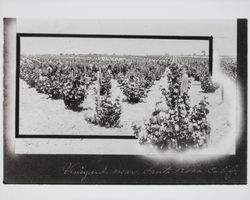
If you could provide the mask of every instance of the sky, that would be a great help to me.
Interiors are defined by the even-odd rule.
[[[17,21],[17,32],[22,33],[56,33],[79,34],[100,34],[145,35],[171,35],[194,36],[213,36],[214,52],[220,55],[225,55],[236,56],[237,36],[237,25],[236,20],[161,20],[113,20],[109,19],[103,20],[94,19],[90,20],[74,19],[64,19],[19,19]],[[21,38],[21,53],[34,54],[38,54],[51,53],[55,54],[60,53],[82,53],[129,54],[143,55],[150,54],[191,54],[195,53],[198,54],[203,50],[208,51],[208,41],[182,41],[170,40],[120,39],[101,39],[79,38],[75,39],[59,38]]]
[[[105,54],[132,55],[163,55],[167,53],[172,55],[185,54],[200,54],[204,49],[208,54],[208,41],[186,40],[172,40],[164,39],[166,40],[154,39],[125,39],[103,38],[64,38],[34,37],[22,37],[21,40],[21,54],[56,54],[65,53],[86,54],[90,53]]]

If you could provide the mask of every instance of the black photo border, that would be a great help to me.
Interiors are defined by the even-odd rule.
[[[104,139],[136,139],[136,137],[132,135],[79,135],[69,135],[63,134],[65,135],[53,134],[55,135],[49,134],[44,135],[38,134],[40,135],[24,134],[19,134],[19,92],[20,94],[19,80],[20,70],[21,40],[22,37],[40,37],[71,38],[91,38],[114,39],[145,39],[178,40],[199,40],[208,41],[209,51],[209,71],[212,75],[213,51],[213,36],[188,36],[166,35],[124,35],[90,34],[69,34],[35,33],[16,33],[16,61],[17,65],[16,70],[16,118],[15,123],[16,129],[15,138],[44,138],[67,139],[78,139],[87,138],[92,139],[90,138],[97,139],[97,138]]]
[[[164,162],[148,159],[140,155],[72,155],[64,154],[60,155],[52,154],[13,154],[8,151],[6,145],[7,137],[5,132],[4,137],[5,141],[4,152],[4,183],[7,184],[97,184],[118,184],[163,185],[168,184],[177,185],[182,185],[197,184],[201,185],[218,184],[247,184],[247,19],[237,19],[237,85],[240,85],[240,89],[239,94],[241,94],[237,101],[241,100],[243,111],[241,114],[241,125],[240,138],[236,146],[236,155],[227,155],[213,160],[182,163],[172,160]],[[73,165],[77,168],[69,167]]]

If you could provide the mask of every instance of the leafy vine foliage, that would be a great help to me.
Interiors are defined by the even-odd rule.
[[[121,83],[120,89],[127,98],[128,102],[135,103],[142,102],[145,97],[147,97],[148,90],[146,86],[146,82],[147,82],[140,74],[135,72],[135,73],[128,74],[127,77],[126,75]]]
[[[116,127],[120,127],[120,119],[122,111],[119,97],[115,99],[115,102],[112,102],[111,99],[110,95],[105,95],[101,97],[100,102],[100,107],[98,107],[98,100],[96,100],[96,112],[93,117],[91,117],[87,119],[86,120],[97,125],[99,125],[107,128]]]
[[[201,85],[201,89],[206,93],[212,93],[216,91],[219,87],[219,85],[212,82],[212,80],[209,72],[207,71],[203,71],[205,72],[201,75],[200,79]]]
[[[88,84],[86,79],[78,76],[79,77],[76,77],[72,80],[65,82],[64,85],[62,92],[64,102],[67,108],[74,110],[78,110],[77,109],[82,102],[83,102],[87,95],[87,88],[86,88]]]
[[[31,87],[35,88],[38,92],[43,93],[54,99],[62,99],[67,109],[78,110],[80,106],[86,98],[88,94],[89,86],[97,82],[98,67],[102,67],[102,73],[100,83],[100,97],[96,99],[96,105],[93,115],[84,119],[94,124],[107,128],[116,127],[121,127],[120,122],[122,111],[122,107],[119,97],[112,101],[112,79],[116,79],[122,92],[129,103],[138,103],[144,101],[155,82],[161,79],[166,71],[169,87],[162,89],[162,93],[165,98],[165,107],[159,107],[160,103],[156,104],[155,110],[150,118],[141,126],[134,124],[132,127],[140,143],[149,143],[154,145],[160,149],[173,149],[179,151],[191,148],[200,148],[207,145],[209,136],[211,129],[207,119],[209,112],[207,98],[202,99],[199,104],[191,108],[189,94],[190,80],[186,74],[201,82],[201,88],[206,92],[213,92],[219,87],[212,82],[209,72],[205,70],[207,65],[207,58],[179,58],[181,62],[174,62],[172,57],[167,58],[158,56],[154,57],[127,56],[119,57],[115,56],[101,57],[97,55],[93,55],[75,56],[77,55],[61,55],[53,56],[49,55],[29,56],[23,56],[21,60],[20,71],[20,77]]]
[[[195,106],[191,109],[190,102],[190,98],[188,94],[189,85],[184,92],[180,92],[182,91],[183,72],[183,66],[173,63],[169,68],[168,79],[169,85],[167,90],[163,88],[163,95],[165,96],[167,107],[166,109],[159,109],[157,105],[155,110],[149,120],[146,120],[143,127],[135,124],[132,125],[135,135],[139,138],[139,142],[143,144],[151,144],[160,149],[164,150],[169,149],[178,151],[182,151],[191,148],[199,148],[204,147],[207,143],[211,128],[207,120],[207,115],[209,112],[208,107],[208,103],[206,98],[202,99],[199,104]],[[190,86],[190,81],[188,78],[188,82]]]
[[[120,99],[118,96],[112,103],[111,92],[111,87],[112,89],[111,81],[111,77],[112,79],[110,72],[107,70],[102,70],[100,85],[100,94],[99,98],[97,95],[95,103],[96,106],[95,109],[95,113],[93,116],[85,117],[85,120],[96,125],[97,125],[108,128],[120,127],[120,119],[122,111],[121,106]]]
[[[235,81],[236,81],[237,75],[237,62],[235,58],[233,57],[226,57],[224,56],[220,58],[220,67],[221,71],[225,74],[230,78]]]
[[[87,95],[88,88],[91,83],[91,77],[86,74],[82,69],[71,63],[67,64],[67,63],[63,64],[59,62],[53,62],[43,58],[40,60],[44,59],[43,62],[30,58],[28,59],[23,59],[21,64],[20,73],[20,77],[26,81],[30,87],[34,87],[40,93],[47,94],[50,98],[55,99],[63,99],[63,100],[67,109],[77,110],[80,104],[83,102]]]
[[[103,70],[102,72],[102,76],[100,86],[100,95],[102,95],[109,94],[112,86],[111,84],[111,80],[112,76],[111,75],[107,70]]]

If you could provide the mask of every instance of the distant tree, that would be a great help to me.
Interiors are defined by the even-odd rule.
[[[204,50],[200,52],[203,54],[201,55],[205,56],[206,55],[206,51]]]

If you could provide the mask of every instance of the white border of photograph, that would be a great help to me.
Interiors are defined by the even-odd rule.
[[[7,0],[1,0],[0,5],[0,17],[21,17],[30,18],[34,17],[51,18],[83,18],[87,19],[94,18],[111,18],[115,19],[119,18],[146,19],[168,19],[172,18],[199,19],[221,19],[250,18],[250,2],[247,0],[209,0],[197,1],[199,0],[180,1],[166,0],[162,1],[146,0],[144,4],[139,0],[128,0],[124,2],[109,0],[104,2],[100,0],[70,1],[56,1],[46,0],[38,1],[22,0],[24,1],[15,0],[11,1]],[[0,187],[1,197],[4,199],[19,199],[33,200],[35,195],[37,200],[52,199],[81,199],[84,197],[94,199],[134,199],[150,199],[155,198],[164,199],[168,198],[175,199],[192,199],[195,197],[200,197],[205,200],[218,199],[225,199],[229,200],[240,199],[249,199],[250,195],[250,189],[249,185],[216,185],[212,186],[198,185],[174,186],[170,185],[162,186],[137,186],[133,185],[129,186],[101,185],[91,185],[87,186],[77,185],[72,186],[64,185],[11,185],[6,186],[1,183]],[[3,87],[3,73],[0,73],[0,83],[2,89]],[[3,33],[3,20],[0,20],[0,32]],[[0,159],[3,160],[3,148],[1,148]],[[3,35],[1,33],[0,38],[1,43],[3,44]],[[0,55],[0,63],[3,63],[3,57]],[[248,161],[250,157],[250,150],[248,147]],[[3,165],[0,165],[0,171],[3,172]],[[3,103],[3,95],[0,95],[0,99]],[[3,45],[0,51],[3,56]],[[0,143],[3,147],[3,140],[0,140]],[[250,32],[248,32],[248,38],[250,38]],[[0,118],[3,122],[3,114]],[[248,171],[250,170],[250,165],[248,165]],[[0,176],[3,181],[2,172]],[[248,181],[250,176],[248,172]],[[250,57],[248,53],[248,61]]]

